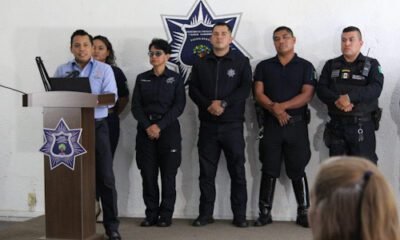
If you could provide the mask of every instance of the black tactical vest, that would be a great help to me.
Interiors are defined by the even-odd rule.
[[[365,59],[358,60],[354,63],[351,64],[345,63],[339,59],[332,60],[331,83],[331,88],[341,95],[346,94],[354,90],[361,90],[369,84],[368,76],[370,71],[371,65],[371,59],[367,57],[363,58]],[[356,103],[351,112],[344,112],[338,109],[334,104],[328,106],[329,113],[333,115],[352,116],[365,116],[369,115],[378,108],[378,99],[368,102]]]

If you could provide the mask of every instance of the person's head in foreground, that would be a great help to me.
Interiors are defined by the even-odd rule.
[[[378,168],[369,161],[362,158],[352,157],[336,157],[330,159],[323,163],[317,175],[311,194],[311,206],[309,212],[309,220],[314,238],[314,240],[400,240],[398,214],[394,195],[391,188]]]

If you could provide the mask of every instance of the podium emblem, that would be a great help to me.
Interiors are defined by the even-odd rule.
[[[62,117],[57,125],[55,129],[44,128],[44,138],[45,142],[43,146],[39,150],[49,157],[50,161],[50,169],[52,170],[61,165],[65,166],[74,171],[75,162],[75,158],[87,152],[82,146],[79,142],[80,137],[82,132],[82,128],[76,129],[70,129]]]

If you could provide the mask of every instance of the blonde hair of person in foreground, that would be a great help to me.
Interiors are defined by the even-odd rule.
[[[323,163],[317,175],[311,194],[311,206],[309,210],[309,220],[312,230],[314,240],[400,240],[398,212],[396,205],[396,201],[392,190],[385,178],[375,165],[366,159],[355,157],[336,157],[330,159]]]

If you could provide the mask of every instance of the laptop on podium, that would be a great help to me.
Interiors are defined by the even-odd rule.
[[[44,87],[46,91],[71,91],[91,93],[91,89],[89,79],[88,77],[78,77],[79,73],[78,71],[74,71],[70,73],[65,77],[61,78],[57,77],[49,77],[49,76],[41,58],[42,57],[36,57],[36,61],[42,80]]]

